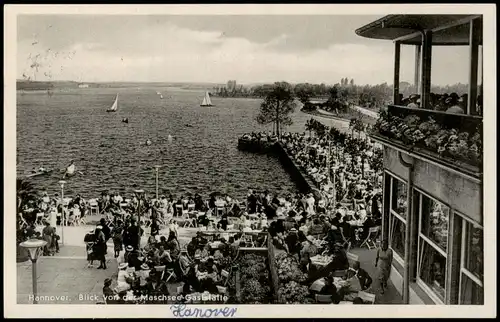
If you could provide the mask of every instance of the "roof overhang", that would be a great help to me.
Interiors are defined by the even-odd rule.
[[[402,44],[413,45],[418,45],[422,44],[422,31],[433,31],[433,46],[465,46],[469,44],[470,28],[469,22],[477,18],[482,24],[482,15],[388,15],[371,23],[359,28],[355,31],[357,35],[367,38],[386,40],[398,41]],[[482,45],[482,34],[479,41]]]

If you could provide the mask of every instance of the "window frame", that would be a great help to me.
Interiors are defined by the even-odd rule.
[[[420,270],[422,258],[423,245],[422,240],[426,242],[430,246],[444,257],[446,261],[445,270],[445,280],[448,278],[447,273],[447,268],[449,264],[447,253],[448,249],[444,252],[438,245],[425,235],[421,232],[422,226],[422,200],[424,195],[430,199],[432,199],[449,208],[449,212],[448,216],[452,216],[452,208],[447,204],[438,199],[431,196],[420,189],[414,188],[413,190],[418,193],[418,201],[419,205],[418,210],[418,222],[417,255],[417,268],[416,281],[419,286],[430,296],[432,300],[439,304],[443,304],[446,303],[447,297],[446,287],[444,297],[442,300],[420,277]],[[450,224],[449,222],[450,218],[448,218],[448,225],[447,230],[449,231]]]
[[[386,169],[386,174],[390,177],[389,208],[389,214],[388,218],[389,222],[388,226],[389,232],[389,246],[393,253],[393,257],[400,265],[404,266],[404,259],[393,249],[392,244],[392,216],[394,216],[403,223],[406,227],[407,223],[406,219],[405,219],[395,211],[392,208],[393,186],[394,179],[398,180],[406,184],[408,184],[398,176],[387,170]],[[404,237],[407,238],[407,236]]]
[[[481,225],[471,220],[455,210],[454,214],[458,216],[462,221],[462,236],[460,242],[461,243],[460,256],[461,256],[460,261],[459,287],[458,292],[458,305],[462,305],[462,287],[463,275],[466,275],[470,280],[483,289],[483,295],[484,293],[484,281],[482,281],[471,272],[465,267],[465,256],[467,229],[467,224],[476,225],[482,230],[484,235],[484,229],[483,225]],[[484,255],[484,239],[483,241],[483,257]],[[483,299],[483,306],[484,304],[484,297]]]

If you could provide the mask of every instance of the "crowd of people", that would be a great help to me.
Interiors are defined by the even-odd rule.
[[[429,100],[429,108],[435,110],[450,113],[463,114],[467,108],[468,104],[468,95],[463,93],[460,97],[457,93],[454,92],[449,94],[447,93],[442,94],[430,93]],[[413,108],[421,108],[421,97],[417,94],[413,94],[406,98],[403,98],[401,93],[400,98],[401,105]],[[478,115],[482,115],[483,103],[482,95],[478,95],[475,109],[476,109]]]
[[[112,239],[114,255],[120,266],[115,288],[111,288],[112,280],[106,280],[104,293],[117,295],[117,302],[123,303],[127,294],[143,295],[169,294],[167,282],[178,282],[182,284],[179,294],[208,292],[212,294],[225,294],[231,260],[237,256],[239,247],[265,246],[268,235],[275,248],[296,257],[302,270],[308,274],[308,283],[323,277],[330,279],[332,272],[350,268],[345,254],[351,247],[360,246],[369,238],[370,228],[381,226],[381,204],[380,173],[371,167],[371,159],[378,158],[376,148],[368,142],[345,135],[339,145],[339,134],[316,123],[315,137],[300,134],[284,133],[280,142],[304,173],[311,176],[317,185],[315,191],[282,196],[266,191],[247,190],[246,200],[238,200],[226,194],[214,193],[205,198],[199,194],[174,196],[164,194],[155,199],[145,194],[126,196],[116,193],[103,192],[99,198],[86,200],[79,195],[61,200],[57,194],[51,199],[47,193],[25,206],[20,215],[21,224],[33,234],[48,241],[44,255],[53,255],[58,249],[56,226],[62,224],[80,224],[95,209],[104,216],[93,230],[85,235],[89,267],[93,267],[93,261],[99,262],[98,269],[106,269],[107,242]],[[199,233],[187,244],[182,246],[178,239],[180,227],[195,227]],[[268,142],[278,140],[271,133],[253,133],[250,138]],[[331,261],[322,268],[318,268],[313,259],[318,255],[330,257]],[[150,234],[147,245],[142,247],[140,241],[148,227]],[[34,228],[41,221],[45,226],[39,236]],[[371,282],[365,282],[360,289],[366,289]],[[335,175],[335,188],[330,180]],[[159,233],[167,231],[167,238]],[[354,271],[363,272],[358,266]],[[158,304],[158,298],[150,301]]]

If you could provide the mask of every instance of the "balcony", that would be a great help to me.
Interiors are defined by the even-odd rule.
[[[380,116],[370,135],[374,140],[403,152],[409,153],[420,159],[478,178],[482,176],[483,134],[482,117],[460,114],[454,114],[424,109],[417,109],[393,105],[390,105]]]

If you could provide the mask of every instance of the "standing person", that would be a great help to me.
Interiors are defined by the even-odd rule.
[[[53,256],[55,252],[55,230],[54,228],[50,226],[50,222],[46,221],[44,222],[45,226],[42,232],[42,236],[43,238],[47,243],[45,247],[44,255]]]
[[[178,225],[176,220],[172,219],[170,219],[168,224],[169,234],[172,232],[174,233],[177,238],[178,235]]]
[[[122,250],[123,250],[123,229],[121,223],[121,221],[118,221],[118,223],[112,231],[114,248],[114,257],[117,258]]]
[[[95,239],[94,250],[96,258],[96,259],[100,261],[100,266],[96,268],[98,269],[106,269],[106,258],[105,260],[106,243],[105,236],[102,230],[102,226],[97,226],[95,230]]]
[[[94,248],[95,241],[95,237],[94,230],[91,230],[85,235],[84,240],[86,247],[88,265],[86,266],[89,268],[93,267],[93,261],[95,257]]]
[[[127,218],[123,227],[122,237],[123,235],[123,245],[126,247],[130,245],[131,245],[130,240],[130,234],[129,232],[130,222]]]
[[[140,247],[139,228],[136,224],[136,222],[135,218],[132,218],[131,221],[131,225],[127,228],[128,232],[129,244],[130,245],[134,247],[134,249],[139,249]]]
[[[104,249],[106,255],[107,253],[107,241],[112,237],[111,234],[111,230],[107,224],[105,219],[101,217],[100,222],[100,226],[103,228],[101,229],[104,235],[105,239],[105,245]]]
[[[159,234],[158,214],[159,210],[156,209],[158,208],[153,208],[153,210],[151,216],[150,234],[151,236],[155,236]]]
[[[378,278],[380,282],[381,292],[383,295],[386,287],[387,289],[387,281],[389,278],[392,265],[393,254],[392,249],[388,249],[388,240],[383,240],[381,247],[377,249],[377,253],[375,263],[375,267],[378,267]]]
[[[255,195],[254,194],[252,189],[249,189],[247,196],[247,209],[246,209],[249,214],[253,214],[257,212],[257,199]]]

